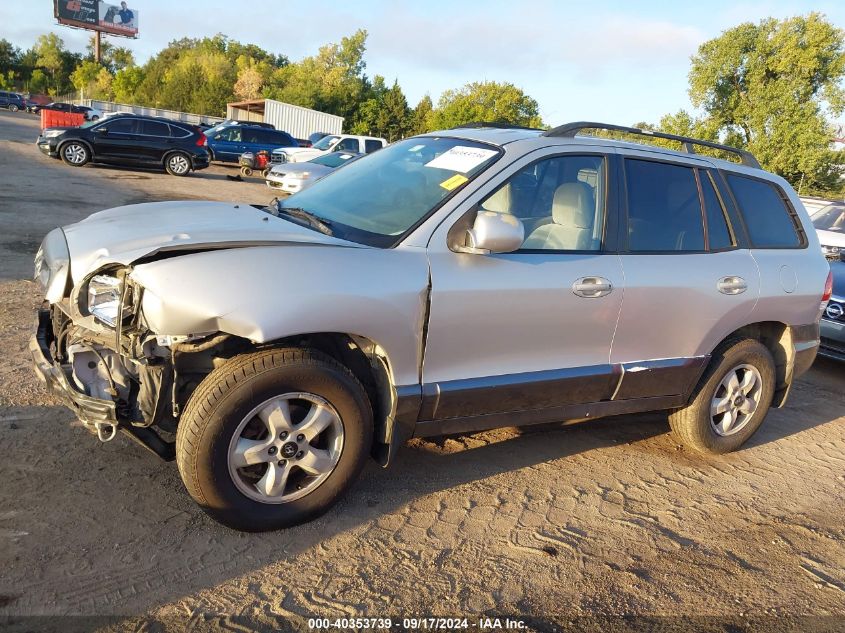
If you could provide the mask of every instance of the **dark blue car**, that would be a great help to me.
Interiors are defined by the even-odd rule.
[[[240,155],[246,152],[257,152],[261,150],[266,150],[272,153],[273,149],[288,147],[295,147],[299,145],[291,135],[283,131],[254,126],[240,125],[230,125],[208,131],[208,148],[213,160],[227,162],[238,162]]]

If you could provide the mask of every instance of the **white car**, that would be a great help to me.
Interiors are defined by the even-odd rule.
[[[828,259],[839,259],[840,253],[845,252],[845,202],[834,202],[816,212],[811,218],[821,244],[822,251]]]
[[[303,163],[275,165],[266,176],[265,182],[269,188],[289,194],[297,193],[310,186],[330,173],[358,158],[361,154],[346,152],[332,152]]]
[[[273,164],[285,163],[304,162],[331,152],[339,151],[351,153],[369,154],[382,148],[387,145],[387,141],[382,138],[366,136],[340,134],[326,136],[310,147],[289,147],[276,149],[272,153],[272,160]]]

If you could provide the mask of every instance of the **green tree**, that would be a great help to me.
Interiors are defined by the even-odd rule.
[[[373,98],[369,91],[369,83],[364,71],[366,67],[363,57],[366,47],[367,31],[360,30],[350,36],[342,38],[339,44],[328,44],[320,48],[317,55],[275,69],[265,91],[265,96],[293,104],[343,116],[347,128],[358,125],[361,119],[357,115],[360,105]]]
[[[412,126],[411,114],[406,98],[396,79],[393,86],[384,94],[376,121],[376,127],[380,136],[386,138],[390,143],[402,138],[407,135]]]
[[[19,71],[21,59],[21,51],[6,39],[0,39],[0,74],[8,75],[8,71]]]
[[[31,74],[28,87],[29,91],[33,93],[42,94],[48,92],[49,80],[45,73],[40,69],[34,69]]]
[[[39,36],[36,42],[35,49],[37,57],[36,64],[48,72],[51,78],[51,85],[54,90],[54,94],[59,94],[63,83],[62,72],[64,68],[64,44],[63,40],[53,33],[48,34]]]
[[[842,30],[832,25],[819,12],[780,21],[769,17],[756,24],[744,23],[703,44],[693,58],[689,76],[691,101],[705,113],[699,128],[717,135],[725,141],[748,149],[754,153],[765,168],[781,175],[797,186],[800,182],[812,189],[830,190],[836,188],[845,159],[843,153],[831,150],[830,143],[833,133],[830,117],[839,116],[845,108],[845,91],[841,85],[845,74],[845,38]]]
[[[434,129],[433,120],[433,113],[434,111],[432,99],[427,93],[420,101],[414,109],[411,116],[411,126],[409,130],[410,135],[421,134],[430,131]]]
[[[82,93],[84,98],[91,98],[91,87],[96,83],[100,70],[104,68],[99,64],[93,61],[85,60],[71,73],[70,79],[74,87]]]
[[[542,126],[537,102],[511,83],[487,82],[470,82],[460,89],[447,91],[442,94],[432,118],[434,127],[441,129],[451,128],[467,123],[477,121],[497,122],[502,121],[517,125],[536,127]]]
[[[135,93],[144,78],[144,72],[139,66],[131,66],[118,71],[115,75],[112,84],[112,89],[114,93],[114,99],[119,103],[132,103],[136,101]]]

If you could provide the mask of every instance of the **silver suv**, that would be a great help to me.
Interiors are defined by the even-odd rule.
[[[166,459],[175,458],[188,493],[215,519],[238,530],[270,530],[306,521],[327,510],[354,481],[369,454],[386,466],[407,438],[657,410],[667,411],[672,431],[688,448],[706,454],[738,449],[759,428],[770,406],[783,407],[793,380],[812,364],[819,345],[819,319],[830,294],[830,272],[807,214],[788,182],[763,170],[745,151],[690,139],[595,123],[576,123],[546,131],[482,125],[432,133],[395,143],[329,176],[307,190],[266,207],[201,201],[154,203],[109,209],[47,235],[35,260],[46,298],[30,348],[39,374],[66,399],[84,425],[106,442],[120,430]],[[679,140],[686,152],[578,134],[594,127]],[[697,144],[733,153],[740,162],[719,160],[692,152]]]

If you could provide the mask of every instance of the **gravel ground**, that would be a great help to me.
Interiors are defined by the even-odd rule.
[[[721,457],[699,457],[682,449],[669,434],[665,415],[627,416],[567,426],[554,425],[412,441],[388,471],[371,464],[347,498],[325,516],[307,525],[271,534],[240,534],[213,523],[187,498],[174,464],[163,463],[122,437],[103,445],[73,423],[72,415],[41,387],[30,368],[26,346],[39,296],[29,277],[31,253],[45,230],[112,204],[170,197],[265,201],[269,193],[259,184],[229,183],[224,167],[183,180],[156,173],[90,167],[78,171],[38,155],[24,115],[0,114],[0,418],[0,615],[12,630],[31,630],[51,623],[64,630],[254,630],[294,622],[305,629],[308,617],[464,615],[475,625],[479,614],[520,615],[536,630],[568,625],[587,630],[620,630],[651,623],[653,631],[697,627],[712,630],[841,630],[845,617],[845,367],[821,359],[794,387],[788,407],[771,412],[762,429],[742,451]],[[103,620],[38,620],[34,616],[114,616]],[[649,616],[655,620],[627,620],[618,616]]]

